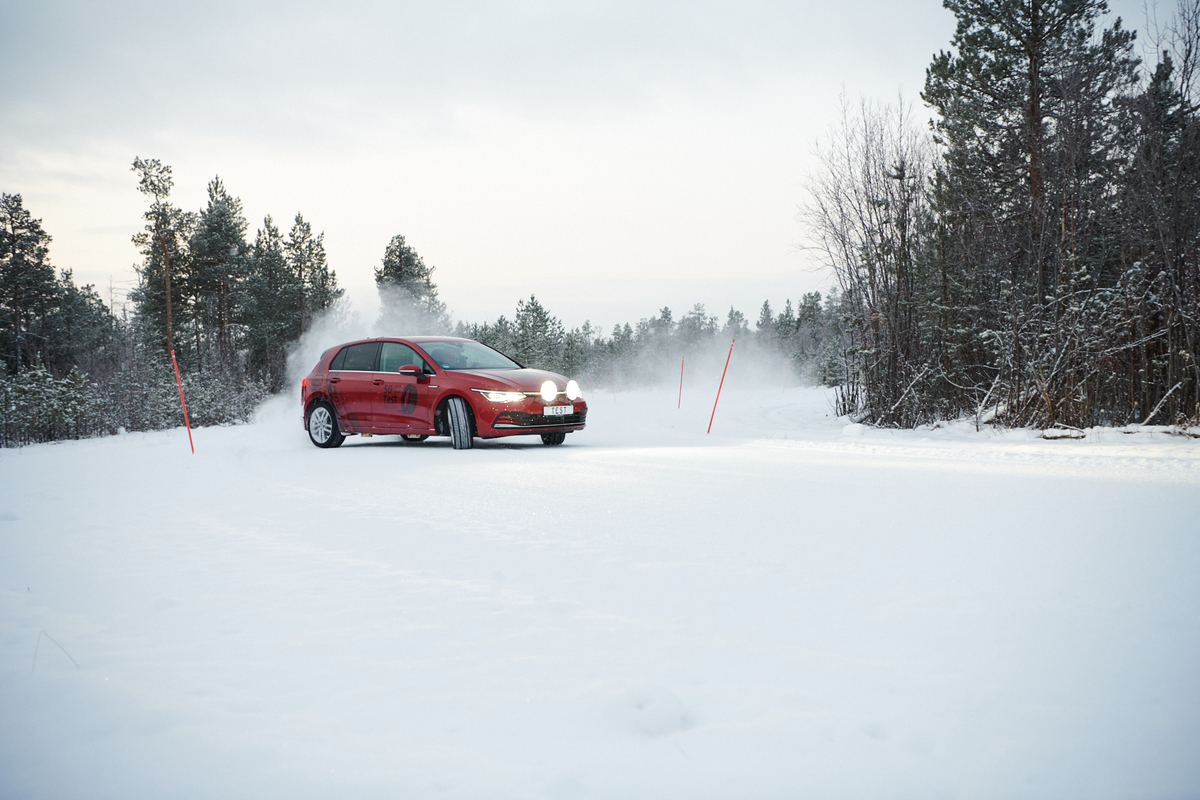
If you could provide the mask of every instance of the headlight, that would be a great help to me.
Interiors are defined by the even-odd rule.
[[[522,392],[500,391],[486,391],[482,393],[489,401],[501,403],[514,402],[522,400],[525,396]]]
[[[548,403],[552,402],[557,397],[558,391],[556,385],[551,381],[545,381],[540,388],[540,394],[543,400]]]
[[[569,400],[574,401],[582,397],[582,392],[577,382],[573,379],[567,382],[566,389],[566,395]]]

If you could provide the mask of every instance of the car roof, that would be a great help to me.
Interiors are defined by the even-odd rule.
[[[444,341],[455,341],[459,342],[476,341],[465,337],[423,335],[409,336],[411,335],[390,335],[388,336],[373,337],[350,341],[336,346],[334,349],[349,345],[356,344],[379,341],[389,341],[402,340],[416,343]]]

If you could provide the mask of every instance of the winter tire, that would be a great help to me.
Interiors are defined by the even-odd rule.
[[[461,450],[472,448],[471,423],[466,403],[461,397],[450,397],[447,401],[446,408],[450,433],[454,449]]]
[[[566,433],[562,432],[550,433],[542,434],[541,437],[543,444],[548,446],[559,445],[563,443],[565,439]]]
[[[332,407],[324,402],[319,402],[310,409],[306,425],[312,442],[320,448],[336,448],[343,443],[345,436],[338,430],[335,413]]]
[[[428,437],[428,435],[412,434],[403,434],[402,439],[407,443],[417,443],[425,441]]]

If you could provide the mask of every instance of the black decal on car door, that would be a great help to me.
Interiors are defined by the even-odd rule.
[[[410,384],[405,386],[401,394],[400,400],[401,410],[403,414],[410,414],[416,409],[418,393],[415,386]]]

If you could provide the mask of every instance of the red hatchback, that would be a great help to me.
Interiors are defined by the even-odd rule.
[[[584,429],[587,409],[577,382],[551,372],[525,368],[501,353],[474,340],[450,337],[418,337],[410,338],[380,338],[348,343],[326,351],[301,386],[305,426],[314,444],[323,448],[338,447],[347,435],[400,434],[406,441],[422,441],[433,435],[450,436],[455,449],[470,449],[473,437],[490,438],[522,434],[540,434],[544,445],[561,445],[567,433]]]

